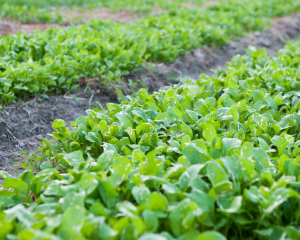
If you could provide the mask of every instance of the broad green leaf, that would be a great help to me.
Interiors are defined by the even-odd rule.
[[[106,206],[110,209],[114,206],[117,200],[117,193],[115,188],[110,182],[106,180],[107,181],[101,181],[99,185],[99,191],[102,199]]]
[[[100,134],[98,133],[89,132],[85,137],[87,140],[94,143],[101,144],[102,140],[102,138]]]
[[[99,156],[99,158],[97,160],[97,164],[101,166],[102,166],[103,169],[107,169],[105,168],[108,167],[112,161],[112,159],[115,155],[116,157],[116,151],[114,150],[108,150],[104,152]]]
[[[69,131],[66,127],[66,125],[64,121],[60,119],[58,119],[54,121],[52,126],[53,128],[53,129],[62,134]]]
[[[160,169],[162,165],[161,161],[158,159],[153,159],[148,162],[144,162],[140,163],[138,167],[141,174],[144,175],[151,175],[156,176],[157,173]]]
[[[243,143],[241,151],[241,156],[245,158],[250,158],[253,154],[253,145],[251,143],[247,142]]]
[[[76,120],[77,127],[78,126],[81,124],[85,125],[86,127],[87,125],[87,121],[85,117],[83,116],[79,116]]]
[[[148,233],[145,234],[138,239],[139,240],[168,240],[167,238],[158,234]]]
[[[265,213],[269,214],[274,211],[275,207],[276,208],[290,197],[299,197],[299,194],[293,190],[284,188],[280,187],[282,188],[278,188],[272,192],[270,197],[268,200],[268,204],[267,206],[264,210]]]
[[[238,196],[236,197],[221,197],[217,199],[218,206],[219,206],[221,211],[229,213],[237,213],[240,209],[242,205],[242,196]]]
[[[133,151],[133,157],[132,155],[133,161],[134,162],[143,162],[147,160],[145,154],[139,149],[137,149]]]
[[[199,237],[198,236],[197,240],[209,240],[207,239],[212,240],[226,240],[226,238],[221,234],[215,231],[206,231],[202,233],[201,233]]]
[[[234,138],[223,138],[222,141],[222,149],[226,155],[231,149],[239,148],[241,145],[242,141],[238,139]]]
[[[116,114],[116,118],[118,118],[118,119],[123,125],[123,130],[127,130],[129,127],[132,128],[133,128],[133,126],[130,119],[122,112]]]
[[[71,192],[61,200],[62,202],[62,208],[63,210],[67,210],[69,207],[75,205],[84,208],[84,203],[86,196],[85,192],[83,191],[79,193],[73,192]]]
[[[136,135],[134,130],[130,127],[128,127],[127,130],[126,130],[130,138],[133,143],[136,143]]]
[[[70,165],[75,167],[76,166],[86,161],[84,160],[83,156],[83,153],[80,151],[75,151],[77,152],[73,152],[65,155],[64,158],[67,162]]]
[[[193,136],[193,132],[191,128],[187,125],[182,125],[181,127],[181,131],[184,133],[188,134],[191,138],[192,140]]]
[[[193,180],[194,180],[198,177],[199,171],[205,166],[200,164],[196,164],[191,166],[186,170],[186,171],[182,173],[179,179],[179,185],[182,190],[191,186]]]
[[[70,206],[63,214],[62,217],[61,224],[58,229],[58,234],[61,238],[66,239],[68,239],[81,236],[80,231],[80,230],[84,223],[85,209],[77,205],[72,205],[74,206]]]
[[[84,190],[85,190],[87,194],[91,194],[97,187],[99,183],[98,179],[96,178],[96,174],[90,173],[84,173],[81,178],[79,182],[78,181],[79,187],[79,189]]]
[[[209,163],[206,168],[206,171],[209,179],[212,184],[215,185],[224,181],[229,181],[228,176],[222,167],[218,162],[214,161],[213,161]]]
[[[99,123],[99,124],[101,131],[102,135],[104,135],[108,130],[109,129],[107,124],[105,120],[101,120]]]
[[[123,156],[116,156],[113,161],[113,165],[114,174],[118,174],[120,176],[124,176],[125,180],[127,177],[127,176],[132,169],[131,163],[127,157]]]
[[[200,190],[196,189],[195,189],[190,193],[186,193],[185,195],[189,198],[197,203],[200,209],[204,212],[208,212],[213,213],[215,208],[214,206],[214,202],[212,198],[206,193]]]
[[[5,239],[8,233],[10,233],[13,229],[13,224],[4,220],[1,220],[0,223],[0,239]]]
[[[189,210],[190,200],[188,199],[184,199],[184,200],[177,204],[173,211],[169,214],[169,219],[170,225],[172,232],[177,236],[179,236],[183,234],[182,224],[184,217],[188,214]]]
[[[144,187],[135,186],[132,190],[132,194],[134,198],[139,205],[143,204],[147,202],[151,194],[151,193],[148,188]]]
[[[131,113],[134,115],[139,117],[146,121],[148,120],[148,116],[144,110],[140,108],[136,107]]]
[[[257,125],[261,127],[264,131],[268,131],[269,124],[268,123],[266,119],[262,116],[256,113],[254,114],[253,115],[253,119]]]
[[[188,143],[190,144],[186,144],[186,146],[182,149],[183,154],[188,161],[191,165],[204,163],[204,161],[202,155],[203,154],[207,155],[206,154],[206,152],[195,144],[193,143]]]
[[[171,117],[169,113],[161,113],[155,117],[155,121],[161,121],[165,122],[172,123],[174,122],[174,118]]]
[[[29,194],[29,187],[24,181],[20,179],[16,179],[6,178],[2,185],[4,188],[9,189],[14,189],[14,192],[17,197],[22,201],[26,203],[28,203],[32,202],[32,199]]]
[[[153,210],[151,211],[165,210],[167,208],[168,202],[165,196],[161,194],[154,192],[155,193],[151,193],[151,195],[149,197],[147,202],[146,203],[146,209]]]
[[[232,107],[230,110],[232,116],[235,124],[237,124],[239,120],[239,116],[238,109],[237,107]]]
[[[221,160],[228,172],[229,173],[236,179],[238,180],[242,178],[241,167],[239,157],[238,159],[237,155],[234,155],[229,157],[227,156],[219,158],[221,159]]]
[[[144,210],[142,215],[145,223],[145,230],[147,231],[156,232],[159,225],[158,217],[157,216],[155,212],[147,210]]]
[[[213,139],[217,137],[217,133],[215,128],[213,124],[209,123],[203,123],[199,126],[201,126],[203,130],[202,134],[205,140],[211,143],[212,143]]]
[[[193,111],[187,109],[186,111],[191,118],[194,122],[195,124],[198,120],[198,117],[196,113]]]
[[[101,239],[111,239],[117,236],[118,234],[118,232],[111,228],[108,224],[104,223],[103,224],[104,220],[104,218],[99,225],[98,223],[99,226],[100,224],[99,230],[97,232],[98,237]]]

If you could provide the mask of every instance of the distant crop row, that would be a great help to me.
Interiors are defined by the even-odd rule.
[[[41,161],[42,171],[35,175],[27,169],[17,180],[4,172],[0,173],[5,180],[2,187],[15,189],[0,191],[0,239],[56,239],[191,240],[257,239],[261,240],[300,239],[300,100],[299,63],[300,41],[293,45],[289,45],[276,57],[268,57],[265,51],[250,48],[248,56],[236,56],[226,72],[222,71],[212,77],[202,75],[199,80],[166,88],[158,93],[149,94],[146,89],[141,89],[136,98],[130,97],[120,104],[107,103],[107,110],[87,110],[87,116],[78,117],[69,131],[63,120],[57,120],[53,123],[55,143],[43,141],[42,155],[36,158]]]
[[[260,30],[269,23],[269,18],[287,14],[300,9],[300,0],[272,0],[266,1],[257,0],[246,3],[233,1],[225,2],[217,6],[211,6],[204,9],[190,9],[186,8],[141,19],[132,23],[124,24],[95,20],[80,26],[55,29],[49,29],[44,32],[36,32],[30,35],[21,33],[0,38],[0,102],[7,104],[18,98],[24,98],[48,92],[58,92],[64,89],[72,89],[78,86],[73,84],[80,78],[97,77],[103,82],[118,79],[122,75],[136,70],[148,61],[161,62],[172,62],[180,55],[192,49],[206,45],[222,46],[230,39],[243,34],[248,31]]]
[[[10,0],[9,3],[15,6],[34,6],[40,8],[58,7],[63,6],[63,7],[82,6],[89,5],[103,7],[107,7],[113,9],[124,9],[137,10],[149,7],[164,7],[169,6],[167,7],[175,6],[180,3],[184,3],[186,2],[195,4],[199,4],[203,2],[202,0],[163,0],[165,1],[159,0],[121,0],[123,1],[115,0],[42,0],[38,1],[34,0]],[[8,1],[6,0],[0,0],[0,5],[5,5]]]
[[[0,16],[18,20],[24,23],[34,23],[38,22],[47,23],[60,23],[63,21],[63,17],[69,17],[64,15],[62,11],[70,10],[81,11],[88,11],[97,8],[107,8],[113,11],[124,9],[130,11],[135,11],[144,13],[153,11],[156,6],[156,8],[169,9],[178,8],[183,6],[185,2],[186,2],[201,6],[202,0],[131,0],[84,0],[45,0],[38,1],[34,0],[12,0],[8,2],[5,0],[0,0]]]
[[[17,5],[14,5],[7,3],[0,6],[0,17],[3,18],[7,18],[13,20],[17,20],[23,23],[60,23],[63,21],[63,17],[61,15],[58,10],[55,10],[49,11],[49,9],[42,8],[38,8],[34,6],[29,6],[25,5],[21,6]]]

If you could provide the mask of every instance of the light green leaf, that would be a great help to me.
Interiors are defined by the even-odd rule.
[[[80,164],[81,163],[85,162],[84,158],[83,157],[83,153],[80,151],[75,151],[77,152],[73,152],[65,155],[64,158],[67,162],[69,165],[74,167]]]
[[[144,187],[135,186],[132,190],[132,194],[134,198],[139,205],[143,204],[147,202],[151,194],[150,190],[148,188]]]
[[[237,213],[240,209],[242,205],[242,196],[238,196],[236,197],[219,197],[217,200],[217,202],[219,206],[221,211],[229,213]]]
[[[209,163],[206,168],[206,171],[209,179],[212,184],[215,185],[224,181],[229,181],[228,176],[222,167],[218,162],[214,161],[213,161]]]
[[[116,114],[116,118],[123,124],[123,130],[127,130],[129,127],[132,128],[133,128],[132,122],[131,121],[126,115],[124,112],[120,112]]]
[[[262,116],[256,113],[253,114],[253,119],[256,123],[257,124],[265,131],[269,131],[268,130],[269,125],[266,119]]]
[[[202,233],[201,233],[199,237],[198,236],[197,240],[226,240],[226,238],[221,234],[215,231],[206,231]]]
[[[214,202],[212,198],[206,193],[200,190],[196,189],[195,189],[190,193],[186,193],[185,195],[189,198],[197,203],[200,209],[204,212],[209,212],[213,213],[215,208],[214,207]]]
[[[101,181],[99,185],[99,191],[102,199],[107,207],[110,209],[114,206],[117,200],[117,195],[116,188],[107,180],[105,181]]]
[[[209,123],[203,123],[199,126],[201,126],[203,130],[202,134],[205,140],[211,143],[213,142],[214,138],[215,138],[217,137],[217,133],[215,128],[213,124]]]
[[[58,229],[58,235],[63,239],[70,239],[72,238],[81,236],[80,230],[84,223],[85,209],[77,205],[72,205],[74,206],[71,206],[63,213],[61,223]]]
[[[225,155],[232,149],[239,148],[241,145],[242,141],[238,139],[234,138],[223,138],[222,141],[222,150],[224,151]]]
[[[253,146],[250,142],[247,142],[243,143],[241,151],[241,156],[245,158],[250,158],[253,154],[254,150]]]
[[[264,212],[269,214],[274,211],[275,207],[276,208],[290,197],[299,197],[299,194],[296,192],[294,190],[281,187],[280,187],[271,192],[271,195],[269,199],[268,200],[268,204],[266,208],[265,207]]]
[[[191,165],[202,163],[204,163],[204,161],[202,157],[202,154],[207,154],[204,150],[196,145],[197,144],[191,143],[185,144],[186,146],[182,149],[183,154],[188,161]]]
[[[154,192],[153,192],[148,199],[148,201],[146,203],[146,209],[153,210],[151,211],[165,210],[167,208],[168,202],[165,196],[161,194]]]
[[[148,233],[147,233],[143,235],[137,240],[168,240],[167,238],[158,234]]]

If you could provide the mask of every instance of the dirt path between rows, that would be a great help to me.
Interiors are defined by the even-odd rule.
[[[13,166],[24,159],[20,151],[36,151],[38,146],[41,142],[41,138],[51,138],[46,134],[52,132],[52,122],[56,119],[63,119],[69,127],[71,122],[81,115],[85,115],[85,109],[96,107],[95,101],[99,102],[103,107],[108,102],[117,102],[117,95],[108,89],[99,88],[99,84],[93,84],[94,88],[74,92],[70,95],[66,96],[51,96],[47,99],[40,99],[36,98],[24,103],[15,104],[0,110],[0,170],[5,170],[16,176],[21,169]],[[265,47],[270,54],[275,54],[278,50],[282,48],[287,40],[295,39],[300,37],[300,14],[296,14],[286,17],[273,19],[271,26],[262,32],[255,32],[240,39],[229,42],[224,48],[213,48],[205,47],[201,49],[196,49],[178,58],[177,62],[169,65],[163,64],[150,64],[148,69],[141,70],[124,77],[123,83],[125,87],[122,89],[125,94],[130,92],[127,82],[130,79],[137,82],[142,79],[145,79],[143,87],[148,87],[150,92],[154,92],[166,86],[177,83],[183,77],[187,77],[195,79],[202,73],[212,75],[214,70],[220,67],[224,68],[225,63],[230,60],[234,55],[241,54],[245,54],[247,47],[252,45],[259,49]],[[138,88],[143,86],[139,83]]]
[[[97,9],[93,11],[77,12],[79,11],[69,11],[63,12],[61,13],[65,20],[66,19],[72,20],[77,19],[81,19],[86,22],[92,19],[96,19],[109,20],[116,22],[123,23],[131,22],[137,19],[142,17],[141,13],[137,12],[129,12],[123,9],[119,10],[120,11],[113,12],[108,9]]]
[[[138,71],[127,76],[126,79],[131,79],[135,80],[142,79],[147,79],[145,86],[154,91],[168,85],[179,82],[180,78],[188,77],[189,78],[196,79],[201,74],[212,75],[215,70],[219,67],[225,69],[225,64],[232,59],[233,56],[240,54],[242,55],[246,53],[248,46],[252,45],[258,49],[265,48],[269,54],[274,55],[282,48],[288,40],[300,38],[300,13],[292,14],[294,15],[278,18],[274,18],[271,23],[271,26],[267,27],[261,32],[255,32],[239,39],[232,40],[222,48],[212,47],[203,47],[200,49],[195,49],[178,58],[178,60],[173,64],[156,63],[158,64],[149,63],[148,70]]]

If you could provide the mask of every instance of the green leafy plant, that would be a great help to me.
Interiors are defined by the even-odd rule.
[[[20,33],[1,38],[0,43],[0,102],[7,105],[18,98],[24,98],[50,92],[58,93],[79,87],[75,82],[82,78],[97,77],[104,84],[110,81],[118,81],[122,75],[127,74],[144,66],[145,62],[174,62],[178,56],[202,45],[222,46],[231,38],[240,36],[247,31],[259,30],[269,23],[269,18],[284,15],[300,9],[300,0],[271,0],[267,1],[255,0],[245,4],[240,1],[227,1],[219,5],[196,9],[182,8],[141,19],[131,23],[123,24],[94,20],[80,26],[55,29],[49,29],[44,32],[36,32],[30,35]]]
[[[275,57],[269,57],[264,50],[249,48],[247,56],[236,56],[228,65],[228,69],[210,77],[203,75],[196,81],[187,80],[182,84],[170,87],[151,95],[144,89],[139,90],[135,98],[130,96],[120,104],[107,103],[107,110],[87,110],[87,115],[78,117],[69,130],[62,119],[53,122],[55,144],[44,140],[41,150],[47,161],[45,169],[35,175],[30,171],[25,171],[16,179],[5,172],[0,172],[4,180],[3,187],[14,191],[0,190],[0,239],[128,239],[197,240],[212,239],[216,240],[233,239],[300,239],[300,190],[299,177],[300,147],[299,54],[300,42],[289,45]],[[55,169],[47,163],[55,164]]]
[[[33,23],[37,22],[48,23],[61,23],[63,19],[62,9],[78,11],[86,11],[93,10],[97,8],[107,8],[113,11],[116,11],[122,9],[132,12],[147,13],[155,11],[155,8],[160,8],[163,10],[181,8],[187,2],[196,6],[201,6],[202,0],[191,0],[187,1],[177,0],[121,0],[123,1],[115,0],[63,0],[42,0],[38,1],[32,0],[10,0],[9,3],[5,0],[0,0],[0,16],[18,20],[24,23]],[[83,19],[73,19],[81,22]]]
[[[40,9],[34,6],[20,5],[14,5],[7,3],[6,3],[0,6],[0,16],[3,17],[7,17],[14,20],[18,20],[22,22],[23,23],[35,23],[39,22],[44,23],[61,23],[62,21],[62,17],[57,9],[53,11],[54,10],[50,11],[47,9],[42,8]]]

